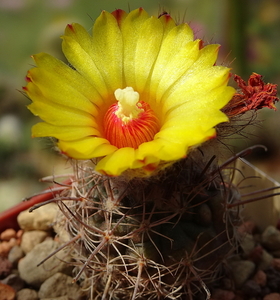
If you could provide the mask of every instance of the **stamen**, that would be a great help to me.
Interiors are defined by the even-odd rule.
[[[135,91],[134,91],[132,87],[127,87],[124,89],[118,89],[114,92],[115,96],[118,101],[118,109],[115,113],[119,118],[123,120],[124,124],[131,120],[138,117],[139,113],[144,112],[142,111],[144,110],[137,106],[137,104],[139,100],[139,93]]]
[[[110,106],[104,117],[104,126],[105,138],[113,145],[119,148],[130,147],[137,149],[140,144],[151,141],[160,128],[158,119],[153,111],[147,103],[143,101],[139,101],[139,93],[135,91],[130,87],[123,89],[117,89],[115,92],[115,96],[118,102]]]

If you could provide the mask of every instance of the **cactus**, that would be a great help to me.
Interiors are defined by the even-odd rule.
[[[91,35],[80,25],[74,23],[66,27],[62,48],[70,66],[45,53],[32,56],[37,66],[27,73],[27,85],[22,89],[33,102],[27,107],[44,121],[33,126],[32,133],[33,137],[53,137],[57,139],[57,148],[72,161],[73,171],[72,183],[66,186],[52,199],[60,206],[61,214],[58,220],[57,231],[65,243],[62,247],[69,246],[72,251],[75,270],[74,280],[80,282],[88,291],[89,299],[103,299],[188,299],[210,299],[209,285],[214,279],[221,264],[234,249],[238,239],[236,228],[240,222],[238,203],[240,196],[232,181],[231,171],[227,169],[228,163],[235,160],[238,155],[221,164],[221,156],[216,144],[209,141],[215,137],[219,140],[228,135],[242,130],[242,125],[233,125],[236,118],[249,110],[257,110],[264,107],[275,109],[276,95],[276,85],[264,84],[260,75],[254,73],[246,84],[237,74],[235,80],[241,90],[237,91],[228,85],[230,69],[216,64],[219,45],[204,45],[201,40],[195,40],[191,29],[186,23],[177,25],[167,12],[157,18],[150,16],[141,8],[127,13],[119,9],[111,13],[103,11],[96,21]],[[217,157],[212,155],[214,147]],[[220,125],[229,121],[228,125]]]
[[[61,199],[58,203],[63,215],[58,233],[67,230],[69,241],[65,244],[74,246],[73,256],[75,263],[75,281],[80,280],[89,291],[90,299],[197,299],[198,295],[203,295],[209,299],[210,293],[207,286],[215,279],[215,275],[221,264],[234,248],[238,238],[236,228],[240,221],[239,210],[228,210],[226,204],[239,201],[239,194],[231,183],[226,171],[219,168],[215,159],[203,153],[203,147],[199,150],[194,150],[187,159],[181,160],[156,176],[145,179],[136,178],[129,180],[121,176],[113,178],[96,173],[89,162],[73,162],[74,172],[72,187],[67,189],[60,195]]]

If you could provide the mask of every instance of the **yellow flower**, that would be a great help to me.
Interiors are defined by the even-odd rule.
[[[47,54],[41,53],[33,56],[37,66],[27,73],[27,85],[24,90],[33,102],[29,105],[29,109],[44,121],[34,125],[32,133],[34,137],[56,137],[59,149],[69,157],[80,160],[97,158],[96,170],[101,173],[116,176],[127,170],[134,170],[139,173],[148,174],[176,160],[186,157],[189,149],[215,136],[215,125],[228,120],[226,115],[220,111],[231,99],[235,90],[227,85],[229,77],[229,69],[223,66],[214,66],[218,53],[219,45],[208,45],[202,48],[202,41],[193,39],[193,32],[187,24],[176,25],[170,15],[163,15],[159,18],[149,16],[146,11],[140,8],[127,14],[120,9],[110,13],[103,11],[94,24],[92,36],[79,24],[67,25],[63,38],[62,48],[70,66]]]

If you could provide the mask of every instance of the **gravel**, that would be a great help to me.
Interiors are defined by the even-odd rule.
[[[79,285],[72,282],[72,268],[69,263],[71,259],[66,248],[45,261],[41,266],[37,266],[41,261],[58,248],[61,244],[56,238],[51,226],[54,222],[56,214],[52,206],[50,215],[50,211],[46,212],[47,216],[43,216],[43,210],[37,215],[38,221],[35,216],[31,217],[24,212],[20,217],[25,230],[16,231],[8,229],[0,234],[0,299],[13,300],[70,300],[83,300],[87,298]],[[280,231],[275,227],[269,226],[262,232],[251,222],[247,222],[240,230],[244,236],[240,243],[238,252],[226,261],[224,269],[219,275],[219,280],[210,287],[212,296],[209,300],[280,300]],[[25,214],[27,219],[23,219]]]

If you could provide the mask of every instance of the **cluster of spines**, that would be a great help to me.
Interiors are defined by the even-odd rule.
[[[206,285],[214,279],[216,269],[221,261],[229,254],[235,239],[235,222],[232,217],[232,212],[224,206],[232,198],[231,187],[225,183],[218,166],[212,167],[213,160],[203,166],[197,165],[196,160],[179,161],[173,168],[173,177],[170,170],[159,178],[124,181],[120,178],[110,178],[97,174],[84,163],[75,162],[74,168],[75,174],[71,188],[67,188],[60,196],[62,200],[58,202],[65,219],[69,238],[75,249],[74,259],[76,268],[75,281],[84,281],[84,286],[89,289],[92,299],[179,299],[193,299],[194,295],[201,292],[208,297],[209,292]]]

